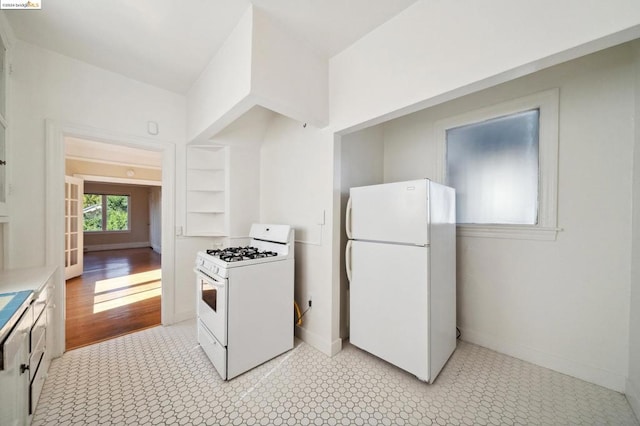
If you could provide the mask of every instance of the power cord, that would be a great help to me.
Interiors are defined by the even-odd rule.
[[[294,300],[294,312],[297,317],[294,322],[296,326],[301,326],[302,324],[302,319],[307,312],[311,309],[312,305],[312,301],[310,300],[309,300],[307,309],[303,312],[301,314],[299,307],[299,305]]]

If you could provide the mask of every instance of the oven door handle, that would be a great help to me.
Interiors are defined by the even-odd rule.
[[[196,268],[193,268],[193,271],[199,276],[203,279],[210,283],[213,286],[219,288],[223,288],[225,287],[225,283],[217,280],[214,278],[208,275]]]

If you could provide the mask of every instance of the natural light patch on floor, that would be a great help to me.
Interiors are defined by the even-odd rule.
[[[161,269],[114,278],[96,281],[93,313],[97,313],[129,304],[159,296],[161,295]]]

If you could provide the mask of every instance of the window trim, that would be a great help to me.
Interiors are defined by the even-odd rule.
[[[90,194],[91,195],[98,195],[102,197],[102,219],[103,229],[94,231],[90,230],[83,230],[83,233],[89,233],[93,235],[104,234],[112,235],[113,234],[123,234],[132,232],[131,227],[132,224],[131,219],[131,193],[100,192],[102,193],[86,192],[82,195]],[[106,217],[107,213],[106,204],[107,204],[106,197],[109,196],[128,196],[127,211],[127,222],[128,228],[125,230],[110,230],[104,229],[107,223],[107,219]]]
[[[560,229],[557,225],[558,160],[559,98],[559,89],[555,88],[527,96],[439,120],[434,124],[435,138],[437,145],[437,174],[441,182],[446,182],[446,130],[524,111],[538,108],[540,112],[539,125],[539,180],[538,187],[539,191],[538,224],[532,225],[482,224],[457,224],[457,235],[463,237],[507,238],[518,239],[555,240]]]

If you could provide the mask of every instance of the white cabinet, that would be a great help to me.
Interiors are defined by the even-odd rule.
[[[6,339],[3,345],[4,366],[0,373],[0,424],[15,426],[27,424],[28,411],[29,369],[29,348],[30,330],[33,318],[31,308],[27,308],[22,314],[22,317],[13,330]]]
[[[6,329],[0,337],[2,362],[0,366],[0,425],[22,426],[30,424],[43,388],[52,357],[53,336],[49,322],[52,308],[53,282],[53,274],[56,268],[45,267],[39,268],[0,271],[0,293],[6,294],[16,291],[28,291],[29,297],[12,313]]]
[[[187,147],[186,156],[186,225],[185,234],[189,236],[227,236],[229,227],[228,201],[229,197],[229,158],[228,147],[213,145],[193,145]]]

